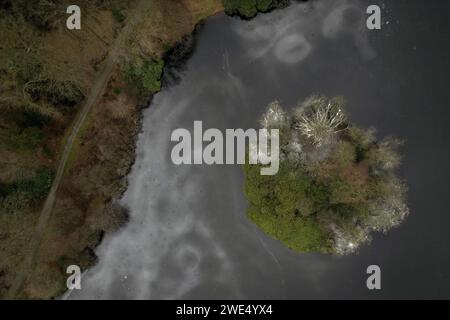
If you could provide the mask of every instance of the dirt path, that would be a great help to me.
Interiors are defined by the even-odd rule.
[[[141,0],[133,11],[128,20],[126,25],[113,43],[107,56],[103,70],[97,76],[82,108],[71,131],[63,150],[52,185],[43,207],[35,230],[30,243],[30,253],[25,259],[22,264],[17,276],[11,287],[8,295],[12,298],[16,298],[21,292],[29,277],[32,273],[35,265],[38,251],[52,214],[52,210],[54,206],[58,189],[63,177],[69,156],[72,150],[74,142],[89,112],[102,95],[122,50],[126,44],[125,42],[129,37],[137,23],[143,19],[148,10],[153,4],[153,0]]]

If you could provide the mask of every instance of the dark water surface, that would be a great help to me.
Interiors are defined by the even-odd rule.
[[[262,15],[249,22],[220,15],[209,19],[198,34],[195,52],[188,62],[180,83],[162,90],[144,113],[143,130],[138,139],[136,162],[129,177],[129,187],[121,202],[130,208],[131,221],[121,231],[106,238],[97,251],[101,262],[84,275],[81,291],[73,292],[70,297],[79,299],[100,298],[160,299],[173,298],[275,298],[450,298],[450,215],[448,204],[449,151],[448,147],[450,91],[448,87],[449,59],[449,2],[439,1],[315,1]],[[345,95],[353,122],[363,127],[376,126],[379,137],[393,135],[405,140],[403,164],[399,172],[409,185],[408,201],[411,213],[403,225],[385,235],[376,235],[370,245],[363,246],[357,254],[340,258],[316,254],[299,254],[285,248],[259,231],[245,216],[247,204],[243,192],[243,174],[240,166],[174,166],[171,161],[171,132],[178,127],[192,130],[194,120],[202,120],[204,128],[255,128],[259,117],[268,103],[277,99],[287,108],[314,93]],[[370,31],[365,28],[366,8],[370,3],[382,6],[383,30]],[[382,290],[374,292],[366,288],[366,267],[373,264],[380,265],[382,274]]]

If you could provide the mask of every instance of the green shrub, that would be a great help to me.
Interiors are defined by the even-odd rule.
[[[269,10],[270,9],[272,4],[277,1],[267,0],[258,0],[256,4],[257,10],[261,12],[265,12]]]
[[[24,111],[18,112],[15,121],[19,128],[23,129],[31,127],[36,127],[40,128],[45,125],[49,123],[51,119],[49,116],[46,116],[39,113],[34,110],[30,110],[26,109]]]
[[[121,23],[124,21],[125,21],[126,18],[119,9],[115,8],[111,10],[112,15],[116,22]]]
[[[356,150],[355,145],[347,141],[341,141],[336,145],[336,149],[334,153],[334,157],[333,161],[334,161],[339,165],[345,167],[355,163],[356,159]]]
[[[36,54],[31,54],[21,50],[18,50],[10,59],[8,62],[8,66],[9,70],[14,76],[18,87],[21,88],[27,83],[34,80],[37,80],[39,76],[42,72],[42,62],[38,58]]]
[[[59,19],[63,18],[65,13],[65,9],[64,5],[57,3],[60,1],[54,0],[39,0],[35,1],[21,0],[14,0],[12,3],[13,12],[17,17],[22,18],[31,24],[35,27],[42,30],[48,30],[52,29]]]
[[[115,87],[113,88],[113,92],[115,95],[119,95],[122,91],[120,87]]]
[[[129,85],[137,90],[139,94],[143,95],[156,93],[160,90],[161,86],[161,79],[163,71],[164,63],[162,60],[146,60],[140,58],[132,60],[126,63],[124,72],[126,81]]]
[[[73,106],[83,100],[84,96],[79,87],[70,81],[62,81],[52,80],[46,79],[48,80],[44,80],[28,82],[24,87],[24,91],[28,94],[32,101],[39,101],[44,99],[46,102],[55,107],[66,106]]]
[[[51,118],[33,110],[28,108],[22,108],[24,109],[13,110],[3,114],[4,119],[8,124],[8,125],[3,132],[4,137],[0,142],[0,146],[15,150],[27,150],[34,149],[42,145],[44,138],[43,128],[51,119]]]
[[[239,15],[245,18],[250,18],[255,16],[259,12],[265,12],[271,9],[276,7],[280,7],[285,5],[290,1],[286,0],[222,0],[226,13],[230,15]]]
[[[20,179],[15,185],[15,190],[27,193],[29,195],[29,199],[33,202],[43,200],[46,196],[51,186],[53,180],[54,174],[53,170],[48,168],[43,168],[38,170],[34,176],[30,179]]]
[[[11,134],[9,138],[9,146],[15,149],[33,149],[39,146],[42,143],[44,136],[41,128],[35,127],[30,127],[22,130],[16,129],[18,130],[11,130]]]
[[[10,71],[14,76],[17,86],[25,95],[25,104],[37,103],[48,104],[56,108],[63,106],[72,106],[82,101],[84,96],[80,87],[72,81],[68,80],[63,81],[54,79],[43,71],[43,64],[37,57],[37,55],[19,51],[9,62],[8,66]]]
[[[8,185],[2,185],[0,189],[0,209],[2,212],[15,213],[22,211],[28,207],[41,201],[46,197],[51,187],[54,176],[54,170],[47,168],[39,169],[34,176],[30,178],[19,177],[16,182]]]

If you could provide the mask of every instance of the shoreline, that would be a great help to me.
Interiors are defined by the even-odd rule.
[[[102,243],[105,235],[116,231],[125,225],[128,219],[127,210],[119,202],[128,185],[127,178],[135,161],[137,139],[142,127],[143,116],[142,111],[150,106],[154,94],[139,98],[125,80],[121,64],[116,62],[113,68],[112,74],[105,84],[105,88],[89,112],[71,152],[70,158],[57,193],[49,222],[36,253],[36,260],[30,274],[26,273],[27,278],[13,298],[54,299],[66,292],[66,267],[73,264],[79,265],[83,272],[99,262],[94,250]],[[176,41],[169,53],[163,52],[161,58],[178,66],[188,59],[189,55],[181,55],[178,59],[174,59],[185,39],[193,38],[193,34],[204,21],[205,10],[212,10],[213,14],[208,13],[207,17],[224,12],[219,1],[211,0],[209,8],[194,5],[185,7],[177,3],[156,2],[154,9],[171,15],[169,20],[164,16],[148,16],[136,29],[141,37],[137,39],[140,43],[122,49],[127,57],[141,53],[145,56],[158,56],[164,43],[147,32],[145,23],[155,24],[155,19],[160,19],[174,30],[160,35],[175,39],[181,34],[182,38]],[[7,270],[5,286],[8,290],[18,274],[16,270]],[[147,52],[135,51],[142,41],[147,41],[146,45],[154,51]],[[183,25],[172,25],[176,17],[184,21]],[[28,256],[29,246],[23,253]],[[153,30],[157,35],[162,31]],[[163,72],[161,79],[165,78]]]
[[[132,170],[136,160],[137,143],[142,130],[144,118],[143,111],[148,108],[151,108],[153,99],[156,94],[168,87],[177,85],[180,80],[180,74],[193,53],[197,44],[197,35],[205,26],[206,20],[221,15],[225,15],[233,18],[237,18],[246,21],[250,20],[254,18],[246,18],[238,14],[228,15],[223,9],[196,23],[192,31],[185,35],[160,57],[164,62],[163,72],[161,78],[161,87],[159,91],[152,94],[145,98],[143,98],[137,103],[136,110],[138,117],[138,123],[134,129],[134,133],[132,139],[132,149],[129,154],[131,161],[128,166],[123,167],[124,173],[120,178],[122,182],[121,187],[105,206],[112,205],[116,205],[119,210],[124,214],[124,221],[113,230],[108,230],[104,232],[105,236],[126,227],[129,220],[129,208],[123,206],[120,202],[129,184],[128,177]],[[89,270],[97,264],[98,258],[94,251],[103,243],[103,236],[95,245],[91,247],[95,258],[95,262],[84,269],[83,273],[89,272]],[[275,7],[265,12],[260,12],[257,14],[262,14],[269,13],[280,8]],[[286,4],[280,7],[285,8]],[[67,293],[67,290],[62,293]]]
[[[70,162],[67,166],[56,196],[51,217],[36,255],[35,267],[27,277],[24,287],[17,293],[16,298],[53,299],[62,296],[67,290],[65,286],[67,266],[74,264],[80,266],[82,273],[94,266],[99,261],[95,251],[107,235],[124,227],[129,220],[128,208],[119,203],[128,186],[128,177],[136,160],[137,142],[143,123],[143,110],[151,106],[154,95],[166,87],[178,84],[180,73],[196,48],[196,34],[201,31],[207,19],[225,13],[219,1],[212,0],[212,13],[200,14],[202,7],[194,8],[194,12],[184,11],[171,12],[177,4],[161,3],[163,13],[171,14],[171,20],[179,14],[187,21],[168,34],[156,29],[148,34],[145,23],[155,24],[154,17],[148,17],[140,26],[139,32],[145,29],[145,33],[137,34],[131,47],[126,49],[126,56],[140,55],[162,59],[164,63],[163,71],[160,78],[161,88],[155,93],[139,98],[125,81],[122,65],[116,63],[103,91],[88,115],[70,155]],[[169,49],[160,50],[166,45],[163,38],[154,38],[156,34],[175,40]],[[174,23],[162,16],[164,23]]]

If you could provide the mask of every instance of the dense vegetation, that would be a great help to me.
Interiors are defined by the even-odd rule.
[[[75,113],[75,109],[83,100],[89,88],[89,68],[93,68],[94,60],[81,65],[75,53],[71,56],[64,55],[64,49],[59,52],[58,48],[66,48],[71,43],[79,41],[80,47],[84,47],[86,43],[94,45],[92,39],[99,41],[95,30],[87,26],[83,32],[69,32],[65,27],[67,5],[72,4],[69,0],[41,0],[37,1],[17,0],[5,0],[0,3],[0,88],[0,164],[8,163],[8,168],[3,168],[2,176],[3,190],[0,194],[1,211],[5,210],[5,205],[16,196],[18,202],[24,202],[23,209],[27,209],[28,204],[39,201],[40,197],[30,196],[29,192],[23,192],[24,181],[45,180],[38,168],[55,163],[44,158],[52,158],[56,153],[57,141]],[[98,1],[80,0],[77,4],[86,9],[94,16],[96,10],[106,5],[119,8],[119,1]],[[35,152],[38,163],[31,164],[28,160],[31,152]],[[116,9],[112,14],[114,18],[123,20],[120,10]],[[24,178],[20,176],[23,170],[27,176],[35,174],[35,178]],[[22,165],[13,168],[10,158]],[[41,190],[47,190],[38,182],[33,193],[41,186]],[[30,203],[20,199],[29,197],[33,199]],[[86,14],[86,21],[90,17]],[[51,175],[44,175],[50,179]],[[94,58],[96,53],[92,50]]]
[[[40,163],[45,155],[54,154],[47,144],[46,134],[56,132],[48,128],[53,118],[60,120],[84,99],[85,86],[80,72],[74,72],[70,65],[61,65],[49,58],[44,39],[52,32],[65,32],[61,28],[65,23],[67,2],[52,0],[29,1],[23,0],[6,0],[0,2],[0,79],[0,144],[1,164],[8,163],[2,169],[3,176],[8,178],[0,180],[0,213],[26,211],[31,205],[36,204],[44,198],[50,185],[53,175],[50,169],[42,167],[52,162]],[[28,162],[30,151],[35,152],[37,159],[30,169]],[[10,158],[18,162],[16,169],[12,169]]]
[[[32,205],[37,203],[45,198],[51,186],[54,174],[53,170],[46,168],[42,168],[33,176],[28,178],[20,177],[13,183],[5,185],[0,184],[0,212],[2,213],[17,214]]]
[[[53,28],[56,22],[64,16],[65,9],[64,5],[61,1],[53,0],[41,0],[37,1],[17,0],[4,0],[0,2],[0,9],[7,13],[19,16],[28,22],[41,29],[47,30]]]
[[[285,6],[289,3],[289,0],[222,0],[226,13],[230,15],[238,15],[245,18],[251,18],[255,16],[259,12],[266,12],[274,8]]]
[[[0,9],[0,27],[2,31],[1,38],[2,45],[0,53],[1,60],[0,65],[0,73],[2,97],[0,99],[0,111],[11,110],[27,110],[32,109],[42,114],[53,116],[61,113],[61,108],[73,106],[83,100],[85,87],[78,73],[73,71],[67,66],[59,66],[47,60],[44,48],[45,44],[40,41],[45,33],[56,28],[56,25],[62,25],[65,14],[64,4],[57,1],[46,0],[42,1],[22,1],[4,1]]]
[[[375,231],[385,232],[400,223],[408,215],[408,209],[405,203],[406,188],[393,172],[401,160],[397,152],[398,141],[391,138],[376,142],[373,130],[364,130],[349,124],[343,109],[343,100],[335,98],[330,100],[324,97],[313,97],[291,111],[288,115],[277,102],[270,104],[261,121],[261,127],[271,129],[278,128],[280,132],[280,169],[277,175],[271,176],[260,175],[260,165],[245,165],[245,192],[250,205],[248,209],[248,217],[269,235],[279,240],[290,248],[300,252],[315,252],[341,254],[353,253],[361,244],[370,240],[370,232]]]
[[[161,87],[161,79],[163,71],[164,65],[164,61],[160,59],[155,60],[151,59],[135,58],[134,59],[126,63],[124,72],[125,78],[131,87],[136,89],[140,95],[144,95],[151,94],[155,93],[159,91]]]

